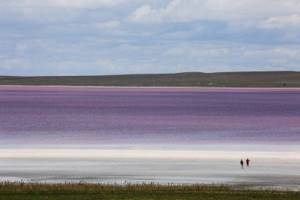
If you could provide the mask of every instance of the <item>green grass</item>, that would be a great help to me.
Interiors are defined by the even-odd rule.
[[[128,185],[124,186],[77,184],[61,184],[55,185],[33,184],[0,184],[0,200],[70,200],[107,200],[152,200],[228,200],[300,200],[300,193],[295,192],[261,191],[239,190],[227,187],[197,186],[198,185],[190,186],[176,186],[168,185],[164,186],[160,185]]]
[[[85,86],[89,85],[94,86],[171,86],[179,86],[186,87],[184,86],[205,87],[300,87],[300,72],[285,72],[240,72],[218,73],[203,73],[195,72],[171,74],[151,74],[103,76],[43,76],[29,77],[7,76],[0,76],[0,85],[80,85]]]

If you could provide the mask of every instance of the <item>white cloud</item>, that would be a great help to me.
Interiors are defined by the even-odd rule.
[[[0,0],[0,21],[2,25],[0,35],[0,74],[107,74],[132,73],[151,73],[185,71],[209,71],[277,69],[299,70],[300,58],[300,36],[300,0]],[[143,23],[156,23],[149,26]]]
[[[246,70],[283,70],[288,68],[293,69],[298,68],[298,64],[300,61],[300,54],[299,45],[260,45],[238,44],[219,43],[221,44],[186,44],[178,45],[168,49],[164,54],[165,58],[169,60],[175,60],[176,63],[186,67],[186,69],[202,71],[233,71],[237,70],[241,71]],[[186,66],[185,63],[189,63],[189,66]]]
[[[180,45],[176,47],[167,50],[165,53],[166,56],[172,56],[196,58],[200,58],[201,59],[211,57],[215,58],[218,57],[223,56],[232,55],[233,49],[236,49],[233,47],[229,47],[222,45],[210,44],[192,45],[188,44],[190,45]]]
[[[21,58],[0,58],[1,66],[0,64],[0,69],[5,70],[12,70],[16,69],[25,68],[29,67],[31,64],[28,60]]]
[[[124,2],[126,0],[8,0],[10,1],[6,1],[0,2],[0,5],[3,6],[24,7],[23,8],[28,7],[26,8],[45,7],[53,7],[74,8],[89,8],[105,6],[114,6]]]
[[[113,9],[117,7],[122,5],[129,0],[7,0],[0,0],[0,20],[5,21],[3,20],[9,21],[7,20],[25,21],[23,20],[42,22],[58,22],[73,21],[73,19],[78,18],[83,16],[83,12],[87,12],[91,10],[100,9]]]
[[[117,67],[121,67],[119,66],[111,59],[103,58],[99,58],[101,59],[97,59],[95,63],[98,66],[105,69],[110,72],[110,71],[114,71]]]
[[[295,15],[284,16],[276,17],[272,17],[264,21],[263,22],[261,25],[263,28],[270,29],[274,29],[291,28],[300,28],[300,15],[298,14],[293,14]]]
[[[237,0],[171,0],[164,8],[154,8],[148,5],[145,5],[137,9],[130,17],[133,21],[148,23],[171,21],[178,21],[209,20],[221,20],[234,22],[237,21],[242,22],[259,20],[282,15],[291,15],[300,12],[300,1],[296,0]]]
[[[162,22],[163,18],[163,16],[162,18],[163,13],[159,11],[154,9],[149,5],[144,5],[136,10],[132,15],[131,17],[130,15],[131,20],[139,22],[139,21],[152,22]]]
[[[109,29],[115,29],[119,27],[120,27],[121,23],[119,20],[113,20],[109,21],[98,23],[95,25],[97,28],[106,30]]]

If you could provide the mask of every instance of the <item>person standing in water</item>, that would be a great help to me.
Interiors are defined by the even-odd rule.
[[[248,158],[247,157],[246,162],[247,167],[251,166],[250,165],[250,159]]]
[[[244,169],[244,162],[242,158],[240,161],[241,168]]]

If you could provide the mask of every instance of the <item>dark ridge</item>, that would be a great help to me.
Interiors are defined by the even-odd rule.
[[[284,71],[271,71],[267,72],[224,72],[212,73],[190,72],[171,74],[142,74],[120,75],[90,76],[28,76],[24,77],[18,76],[0,76],[0,85],[53,85],[96,86],[166,86],[173,87],[177,86],[212,87],[300,87],[300,72]]]

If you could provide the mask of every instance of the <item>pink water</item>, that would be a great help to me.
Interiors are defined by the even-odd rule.
[[[0,86],[0,181],[15,181],[57,183],[86,181],[92,183],[142,183],[146,182],[190,184],[190,183],[243,184],[253,186],[295,190],[300,191],[300,89],[270,89],[196,88],[140,88],[66,87]],[[251,168],[241,169],[239,163],[240,159],[251,158]]]
[[[225,89],[217,88],[125,88],[83,87],[64,87],[60,86],[46,87],[20,86],[0,86],[0,144],[5,147],[22,145],[29,147],[36,145],[79,145],[84,146],[110,144],[163,144],[176,145],[220,144],[243,144],[247,143],[264,144],[281,144],[300,143],[300,89],[237,89],[229,88]]]

